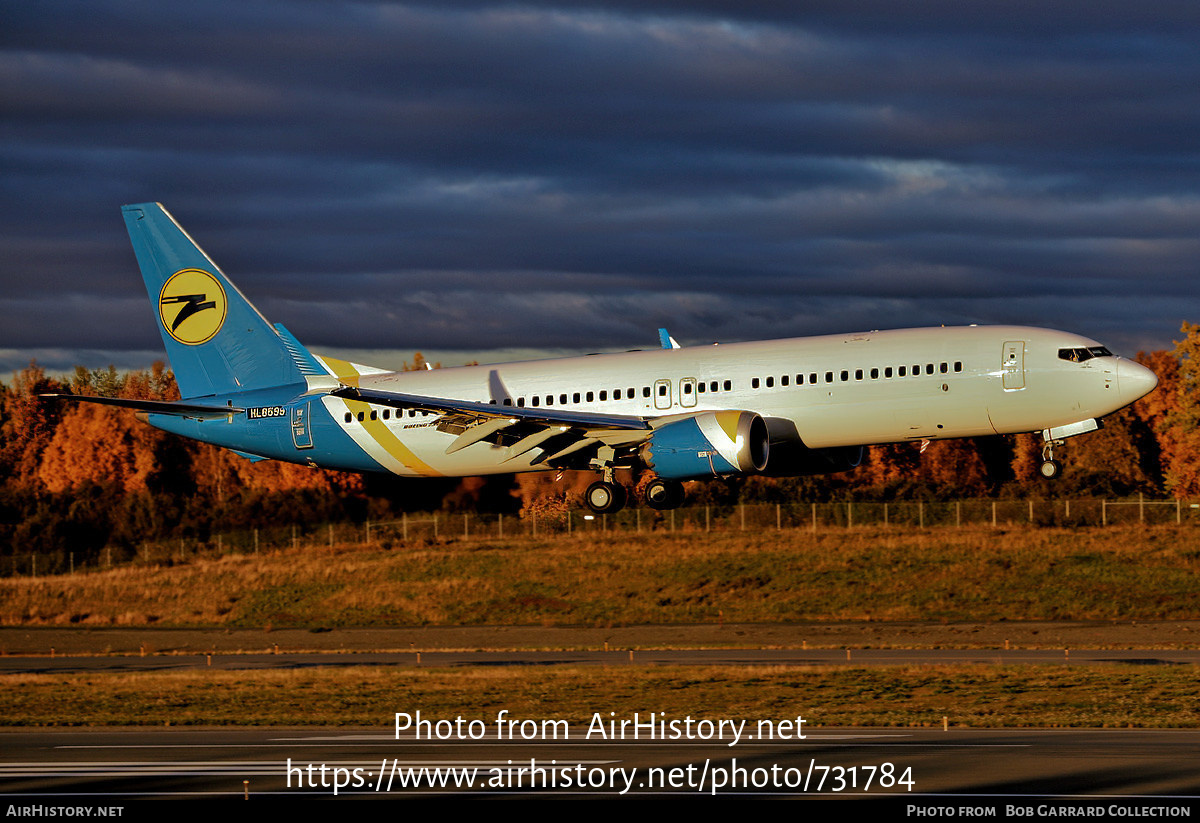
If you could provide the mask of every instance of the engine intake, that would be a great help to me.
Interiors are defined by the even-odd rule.
[[[671,479],[696,478],[761,471],[768,463],[769,439],[765,421],[756,413],[744,411],[717,411],[702,413],[666,424],[657,429],[642,447],[642,459],[659,477]]]

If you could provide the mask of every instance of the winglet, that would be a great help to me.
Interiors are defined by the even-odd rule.
[[[660,328],[658,329],[661,348],[666,349],[677,349],[681,348],[677,341],[669,335],[667,328]]]

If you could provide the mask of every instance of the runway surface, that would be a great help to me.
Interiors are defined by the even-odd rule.
[[[905,804],[1036,805],[1049,803],[1162,805],[1191,808],[1200,797],[1199,732],[1174,730],[942,730],[805,728],[802,722],[768,733],[750,720],[736,738],[727,727],[718,738],[716,716],[652,727],[645,716],[636,741],[634,727],[627,724],[623,740],[582,721],[564,729],[490,723],[455,733],[444,727],[447,740],[416,739],[411,728],[398,735],[395,729],[107,729],[11,731],[0,733],[0,787],[6,803],[135,803],[146,798],[350,799],[442,795],[470,797],[692,797],[878,798]]]
[[[590,665],[615,666],[625,664],[650,665],[852,665],[856,666],[948,664],[1060,664],[1085,665],[1116,663],[1151,665],[1184,665],[1200,663],[1200,650],[1127,649],[1123,650],[1084,650],[830,649],[804,650],[722,649],[679,650],[561,651],[555,652],[513,651],[446,651],[366,653],[196,653],[143,655],[8,656],[0,658],[0,673],[56,673],[114,671],[156,671],[207,668],[234,670],[364,666],[439,667]]]

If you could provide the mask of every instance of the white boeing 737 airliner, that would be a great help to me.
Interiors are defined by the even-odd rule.
[[[661,510],[683,502],[681,480],[754,473],[782,476],[842,471],[858,465],[865,445],[1038,431],[1044,439],[1042,474],[1049,478],[1061,471],[1052,451],[1066,438],[1097,429],[1099,419],[1132,403],[1156,387],[1155,374],[1088,338],[1062,331],[1014,326],[909,329],[681,348],[663,331],[661,349],[538,361],[396,373],[312,354],[282,326],[267,322],[159,203],[123,207],[128,230],[182,397],[177,403],[86,397],[70,398],[133,408],[152,426],[233,450],[251,460],[274,459],[352,471],[380,471],[409,476],[462,476],[546,470],[592,469],[603,476],[585,494],[594,512],[613,512],[625,505],[626,491],[612,476],[620,468],[650,471],[655,478],[645,486],[645,503]]]

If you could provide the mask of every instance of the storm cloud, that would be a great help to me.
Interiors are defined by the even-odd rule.
[[[1196,276],[1200,250],[1200,10],[1193,3],[630,3],[51,2],[6,7],[0,31],[0,261],[0,366],[146,365],[161,349],[117,206],[154,199],[163,203],[262,311],[320,352],[425,353],[450,365],[468,359],[654,346],[659,325],[687,344],[936,324],[1015,323],[1063,328],[1096,337],[1122,353],[1169,346],[1182,320],[1200,321]]]

